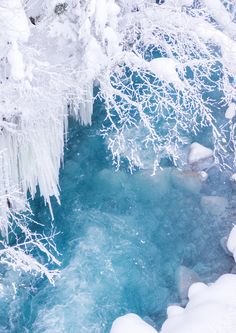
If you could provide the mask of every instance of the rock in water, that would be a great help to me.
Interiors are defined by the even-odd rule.
[[[203,196],[201,199],[201,205],[204,210],[210,214],[218,216],[224,214],[226,209],[228,205],[228,202],[226,198],[219,196]]]
[[[188,162],[191,166],[193,170],[198,171],[209,168],[213,165],[214,160],[213,155],[213,150],[202,145],[196,142],[195,142],[191,144],[188,156]]]
[[[187,303],[188,296],[188,292],[189,288],[192,284],[200,281],[200,279],[197,273],[190,269],[185,266],[181,265],[178,270],[177,273],[177,281],[179,296],[183,305]]]
[[[132,313],[130,313],[123,316],[117,318],[113,323],[110,333],[158,333],[155,329],[143,320],[137,315]]]
[[[203,171],[199,172],[189,171],[178,171],[180,170],[173,169],[171,181],[172,180],[173,185],[177,187],[185,190],[192,193],[199,193],[201,190],[203,182],[207,179],[207,173]]]

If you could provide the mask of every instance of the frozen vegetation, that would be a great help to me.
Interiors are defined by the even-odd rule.
[[[64,254],[65,248],[58,250],[55,241],[58,236],[53,220],[57,207],[54,201],[60,204],[59,172],[64,160],[65,143],[68,138],[68,118],[73,117],[84,127],[92,124],[94,104],[100,101],[103,106],[99,108],[100,116],[94,114],[95,128],[90,134],[103,142],[107,155],[96,156],[90,163],[102,157],[111,163],[96,173],[98,179],[87,173],[86,177],[91,179],[90,187],[78,181],[85,201],[90,189],[98,182],[102,188],[112,189],[109,199],[102,190],[96,200],[100,205],[91,207],[111,223],[123,240],[126,226],[120,221],[119,213],[139,232],[142,219],[128,212],[125,204],[112,211],[117,201],[111,202],[110,213],[105,215],[102,202],[125,193],[131,207],[141,214],[140,206],[145,210],[151,202],[150,214],[156,214],[165,228],[176,222],[166,204],[171,198],[177,202],[173,209],[179,209],[183,215],[183,223],[204,216],[205,224],[209,223],[219,237],[215,242],[220,245],[220,237],[227,238],[233,222],[236,180],[235,114],[236,110],[236,5],[234,0],[167,0],[163,1],[145,0],[66,0],[0,0],[0,251],[1,268],[6,275],[21,271],[23,275],[30,272],[37,281],[38,276],[45,277],[53,284],[57,281],[56,291],[61,292],[65,286],[65,301],[69,304],[71,300],[68,295],[78,291],[84,304],[80,323],[69,324],[60,311],[61,299],[58,295],[58,304],[46,304],[29,320],[34,332],[53,332],[49,325],[55,325],[54,319],[60,318],[61,331],[66,333],[90,329],[90,333],[102,332],[103,322],[95,328],[87,325],[105,287],[101,283],[101,294],[93,284],[87,286],[87,274],[74,282],[78,289],[74,290],[72,285],[64,286],[63,281],[77,272],[76,259],[85,260],[86,246],[81,239],[74,253],[70,244],[65,242],[75,258],[67,258],[68,266],[62,265],[59,250]],[[203,274],[204,283],[194,284],[186,291],[197,276],[172,253],[173,266],[183,267],[179,270],[179,290],[180,304],[168,308],[168,317],[160,333],[210,332],[234,333],[236,306],[233,294],[236,282],[234,274],[219,275],[224,269],[210,276]],[[141,316],[152,317],[147,323],[134,314],[125,316],[114,322],[111,333],[129,333],[135,329],[137,333],[156,332],[152,327],[159,310],[167,305],[169,285],[164,287],[160,284],[157,289],[162,291],[163,304],[158,303],[158,296],[149,299],[143,308],[133,307]],[[50,218],[42,219],[32,215],[30,201],[33,205],[38,192],[50,212]],[[222,246],[236,258],[236,233],[234,227],[228,239]],[[128,247],[132,258],[133,243],[145,241],[131,234],[128,243],[117,245],[119,250]],[[97,228],[85,231],[87,241],[94,245],[89,250],[100,253],[94,242]],[[122,302],[117,295],[116,316],[132,311],[132,306],[122,307]],[[19,332],[20,328],[9,320],[10,326],[1,323],[3,332]],[[155,282],[155,276],[144,289],[139,285],[142,302],[145,293],[153,293],[148,288]],[[84,168],[77,168],[72,160],[70,170],[83,178]],[[13,277],[12,283],[14,298],[22,281]],[[112,234],[106,225],[100,233],[100,240]],[[146,234],[151,236],[155,225],[151,217]],[[150,253],[157,256],[158,251],[149,239]],[[147,264],[147,270],[138,262],[150,278],[153,265]],[[114,267],[107,261],[104,269],[112,274]],[[9,298],[9,289],[3,288],[3,300]],[[110,172],[111,164],[118,171],[115,178]],[[115,311],[110,309],[105,313],[114,319]],[[62,279],[57,278],[60,264],[62,268]],[[117,285],[125,289],[128,279]],[[145,252],[143,263],[148,262],[149,253]],[[128,180],[127,172],[133,173],[133,180]],[[201,252],[202,258],[206,259],[207,250]],[[199,239],[194,236],[192,242],[196,245]],[[83,299],[83,282],[87,293]],[[157,203],[162,202],[163,206],[156,210]],[[164,206],[168,217],[162,217]],[[46,292],[54,294],[47,285]],[[183,199],[180,205],[177,194]],[[75,197],[78,189],[73,188]],[[99,258],[103,260],[104,250]],[[186,208],[189,197],[190,207]],[[161,267],[161,259],[156,264]],[[104,313],[98,320],[104,319]],[[75,200],[75,205],[82,209]],[[74,235],[71,240],[76,242]]]

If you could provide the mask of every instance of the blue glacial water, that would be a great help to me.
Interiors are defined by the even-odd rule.
[[[220,239],[228,233],[231,227],[234,211],[231,207],[236,200],[227,175],[214,168],[210,170],[208,179],[203,185],[194,174],[182,174],[170,166],[151,177],[151,170],[137,170],[132,176],[123,165],[120,171],[115,171],[110,154],[103,140],[98,134],[101,106],[97,106],[93,127],[83,128],[71,120],[68,143],[65,152],[65,162],[61,172],[60,182],[61,190],[61,207],[54,203],[55,225],[61,233],[55,241],[61,254],[62,265],[61,274],[54,287],[47,281],[18,275],[12,272],[5,272],[1,280],[8,296],[4,298],[0,296],[1,305],[0,316],[1,332],[66,333],[108,333],[113,320],[118,316],[130,312],[135,312],[159,328],[165,317],[165,311],[168,304],[181,302],[178,290],[179,279],[178,273],[181,266],[193,269],[204,282],[212,281],[224,272],[229,272],[233,266],[233,260],[225,254],[220,245]],[[204,195],[216,195],[227,199],[229,207],[222,214],[221,207],[204,207],[201,203]],[[50,224],[50,214],[39,197],[33,204],[36,221]],[[12,280],[18,288],[15,295],[12,290]]]

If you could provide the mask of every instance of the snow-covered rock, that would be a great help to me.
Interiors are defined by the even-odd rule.
[[[188,291],[189,302],[185,308],[175,305],[168,306],[167,312],[168,318],[164,323],[160,332],[161,333],[232,333],[236,332],[236,275],[232,274],[224,274],[216,282],[209,285],[199,282],[192,284]],[[128,314],[118,318],[114,321],[110,333],[157,333],[155,329],[142,320],[141,318],[134,314]]]
[[[110,333],[157,333],[157,331],[151,326],[143,320],[137,315],[132,313],[130,313],[116,319],[113,323]]]
[[[168,306],[167,310],[167,314],[168,318],[174,317],[174,316],[182,314],[184,310],[184,308],[178,305],[171,305],[169,306]]]
[[[204,182],[207,180],[208,176],[207,172],[203,171],[199,171],[198,174],[201,181]]]
[[[195,282],[197,283],[192,284],[189,289],[188,291],[188,295],[189,299],[198,294],[207,288],[209,287],[204,283],[200,282]]]
[[[236,182],[236,173],[231,176],[231,180]]]
[[[216,282],[209,286],[201,283],[193,284],[189,291],[189,302],[184,310],[180,310],[178,315],[177,310],[174,315],[169,316],[162,326],[161,333],[232,333],[236,332],[236,276],[232,274],[227,274],[220,277]]]
[[[236,173],[235,173],[230,177],[231,185],[233,190],[236,190]]]
[[[204,210],[213,215],[222,215],[225,211],[228,205],[228,202],[226,198],[219,196],[203,196],[201,199],[201,205]]]
[[[195,142],[191,144],[188,156],[188,163],[194,168],[192,169],[199,170],[199,171],[212,166],[214,160],[213,157],[213,150],[202,145],[196,142]]]

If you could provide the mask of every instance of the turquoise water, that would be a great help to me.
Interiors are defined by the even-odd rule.
[[[44,280],[22,276],[12,272],[2,272],[2,280],[7,297],[1,298],[0,322],[2,326],[1,332],[68,333],[108,333],[113,320],[118,316],[130,312],[135,312],[159,328],[165,317],[165,311],[168,304],[181,302],[178,290],[178,272],[181,266],[185,266],[195,271],[204,282],[212,281],[222,273],[230,271],[233,265],[233,260],[225,254],[220,245],[220,239],[228,233],[232,225],[232,208],[228,209],[220,215],[219,210],[201,206],[201,200],[204,195],[217,195],[227,198],[230,208],[236,199],[229,183],[227,173],[220,172],[215,168],[211,169],[208,180],[203,185],[195,175],[183,174],[170,166],[151,177],[151,170],[137,170],[132,176],[126,169],[125,161],[120,171],[115,171],[110,154],[103,139],[98,135],[102,109],[102,105],[97,105],[93,127],[83,128],[71,120],[69,138],[65,152],[65,161],[60,180],[61,190],[61,206],[54,204],[55,224],[60,234],[55,241],[61,254],[62,266],[61,274],[54,287]],[[39,197],[33,204],[36,221],[50,224],[50,214]],[[16,283],[17,289],[15,296],[12,290],[12,282]]]

